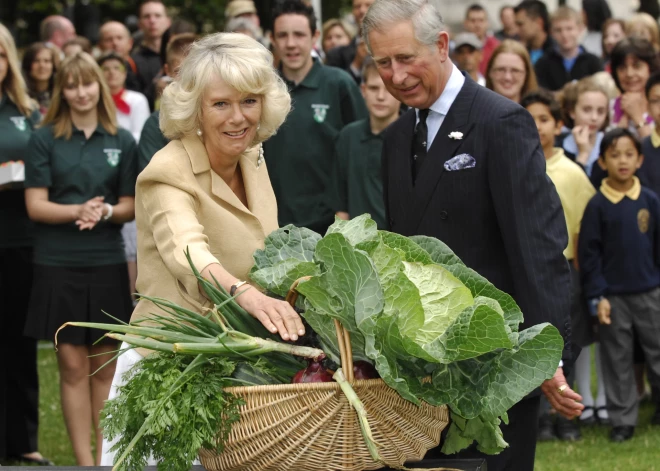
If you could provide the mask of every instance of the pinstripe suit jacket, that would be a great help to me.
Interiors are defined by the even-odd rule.
[[[563,253],[568,241],[564,215],[558,195],[545,170],[545,161],[535,124],[528,112],[517,104],[477,84],[468,76],[433,142],[416,182],[412,182],[411,157],[415,118],[415,109],[409,110],[387,129],[383,151],[383,182],[387,218],[392,231],[406,236],[417,235],[433,236],[445,242],[469,266],[491,281],[495,286],[513,296],[524,314],[523,328],[549,321],[560,330],[565,340],[564,362],[570,359],[570,275],[568,265]],[[474,168],[452,171],[444,170],[444,162],[465,152],[477,160]],[[452,131],[461,131],[464,137],[460,141],[448,137]]]

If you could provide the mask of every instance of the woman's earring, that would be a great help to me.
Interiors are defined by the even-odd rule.
[[[261,124],[259,123],[257,127],[257,130],[260,130]]]
[[[200,137],[202,136],[202,132],[201,129],[198,129],[196,132],[196,134]]]
[[[264,161],[264,155],[263,144],[260,144],[259,151],[259,156],[257,162],[257,168],[261,167],[260,166]]]

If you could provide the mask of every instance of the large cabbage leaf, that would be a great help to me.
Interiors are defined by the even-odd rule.
[[[371,359],[384,381],[412,403],[446,404],[450,409],[452,421],[442,448],[445,453],[457,452],[476,441],[479,449],[487,453],[497,453],[507,446],[499,427],[508,409],[553,375],[561,357],[563,341],[557,329],[546,323],[518,332],[524,317],[514,300],[467,266],[442,241],[424,236],[406,237],[377,229],[374,221],[364,215],[349,221],[336,220],[323,238],[313,232],[288,226],[269,235],[264,250],[255,253],[255,267],[251,274],[253,280],[271,292],[284,296],[295,279],[305,276],[312,277],[298,286],[305,309],[304,316],[330,355],[336,360],[339,352],[334,324],[337,319],[350,333],[354,357]]]

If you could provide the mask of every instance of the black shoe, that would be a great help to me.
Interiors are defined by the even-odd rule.
[[[41,459],[28,457],[24,456],[13,456],[9,458],[13,461],[18,461],[30,464],[34,466],[55,466],[55,464],[47,458],[43,457]]]
[[[539,427],[537,441],[550,441],[555,440],[558,438],[556,434],[552,418],[549,414],[544,414],[539,417]]]
[[[575,421],[567,419],[561,416],[558,416],[556,425],[557,431],[557,435],[561,441],[576,441],[581,439],[581,434],[578,426]]]
[[[610,436],[610,441],[620,443],[628,440],[632,438],[634,434],[635,428],[634,426],[617,426],[612,429]]]
[[[607,426],[611,425],[611,421],[609,417],[609,415],[606,417],[602,417],[600,411],[604,411],[607,412],[607,410],[606,406],[600,406],[602,407],[597,407],[595,410],[595,415],[597,418],[599,424],[603,426]]]
[[[651,419],[651,425],[656,426],[660,426],[660,405],[658,405]]]
[[[592,406],[585,406],[581,416],[580,415],[579,422],[580,426],[591,426],[595,424],[596,424],[597,420],[596,416],[596,412]],[[588,411],[591,410],[592,412],[591,416],[587,418],[582,417],[586,414],[584,413]]]

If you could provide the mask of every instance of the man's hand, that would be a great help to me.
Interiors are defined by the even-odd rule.
[[[554,375],[551,379],[545,381],[541,386],[542,391],[546,396],[551,406],[560,414],[570,420],[580,415],[585,406],[578,401],[582,401],[582,397],[571,389],[564,376],[562,368],[558,368]],[[561,387],[562,392],[559,392]]]
[[[597,313],[600,324],[605,325],[611,325],[611,305],[609,301],[604,297],[599,303],[597,309]]]

